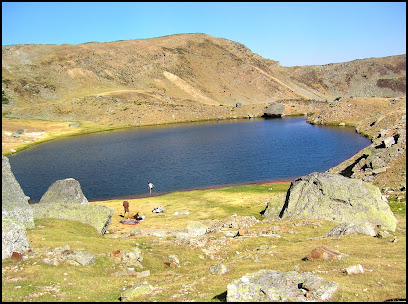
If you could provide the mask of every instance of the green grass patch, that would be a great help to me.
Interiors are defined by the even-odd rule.
[[[213,190],[216,192],[218,191],[222,193],[243,193],[241,192],[248,193],[267,193],[282,192],[286,192],[290,186],[290,182],[284,182],[282,183],[267,184],[255,185],[248,185],[234,186],[221,189],[217,190]]]
[[[406,202],[405,200],[403,201],[389,201],[389,205],[394,214],[406,214]]]

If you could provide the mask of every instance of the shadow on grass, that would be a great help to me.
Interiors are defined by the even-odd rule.
[[[222,293],[213,297],[212,300],[217,300],[221,302],[226,302],[227,292],[228,291],[226,291]]]

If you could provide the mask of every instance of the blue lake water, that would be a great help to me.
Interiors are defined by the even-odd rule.
[[[57,180],[71,177],[79,181],[83,192],[89,200],[136,196],[149,193],[147,183],[152,182],[155,186],[152,193],[163,193],[172,191],[233,184],[266,181],[288,180],[317,171],[325,171],[345,160],[370,144],[370,140],[359,135],[353,128],[345,127],[313,126],[305,122],[305,118],[288,118],[278,119],[258,119],[179,124],[151,127],[143,127],[85,135],[56,140],[38,145],[9,156],[12,171],[26,195],[31,197],[31,201],[39,201],[50,185]]]

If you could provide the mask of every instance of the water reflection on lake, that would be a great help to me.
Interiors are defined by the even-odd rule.
[[[356,133],[353,128],[341,127],[314,126],[306,123],[304,118],[265,119],[224,121],[201,123],[180,124],[152,127],[144,127],[85,135],[57,140],[32,147],[9,157],[12,170],[26,195],[30,196],[32,200],[38,201],[52,183],[59,179],[71,177],[79,181],[86,197],[91,200],[138,195],[149,193],[147,182],[154,182],[154,193],[228,184],[292,178],[308,174],[314,171],[324,171],[349,158],[363,148],[369,145],[371,141]]]

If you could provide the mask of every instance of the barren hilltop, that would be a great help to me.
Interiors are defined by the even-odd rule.
[[[231,116],[231,110],[220,112],[219,106],[234,106],[240,102],[244,109],[235,109],[234,115],[243,116],[248,113],[255,116],[271,101],[297,99],[330,101],[338,97],[393,97],[405,95],[406,71],[406,55],[358,60],[345,63],[328,64],[323,66],[281,67],[279,62],[263,58],[239,43],[203,34],[182,34],[156,38],[100,43],[92,42],[76,45],[15,45],[2,47],[2,85],[8,104],[3,104],[2,110],[12,117],[36,118],[51,120],[86,120],[104,124],[135,125],[158,122],[190,120]],[[147,112],[155,113],[153,119],[148,116]]]

